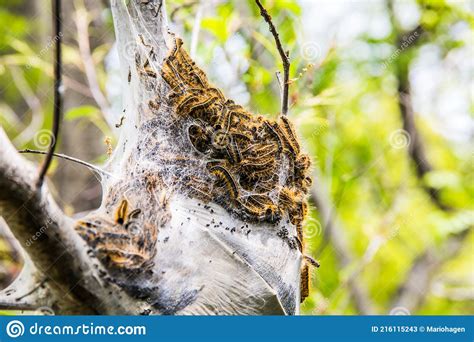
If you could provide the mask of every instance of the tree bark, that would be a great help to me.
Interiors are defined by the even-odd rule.
[[[221,204],[203,202],[160,184],[160,159],[149,159],[150,154],[168,158],[167,150],[158,151],[158,142],[167,139],[172,146],[187,143],[175,120],[163,130],[162,123],[177,116],[165,100],[172,90],[161,75],[161,64],[172,49],[179,49],[173,34],[167,31],[163,0],[113,1],[111,1],[121,65],[123,91],[124,123],[120,130],[117,148],[105,168],[110,175],[103,179],[103,200],[100,208],[77,221],[66,216],[54,202],[45,185],[39,193],[36,189],[37,169],[17,153],[4,133],[0,129],[0,213],[32,261],[32,273],[24,274],[30,289],[14,289],[15,297],[0,300],[4,307],[28,309],[41,303],[47,292],[51,299],[47,305],[59,314],[296,314],[299,310],[300,291],[299,286],[302,251],[287,238],[297,234],[297,225],[282,220],[278,224],[237,219]],[[135,269],[120,267],[127,262],[129,266],[145,258],[147,263]],[[150,110],[150,102],[161,97],[162,101],[154,112]],[[32,292],[40,298],[30,298],[33,303],[22,301]],[[132,227],[137,217],[142,220],[137,227]],[[166,178],[182,176],[165,173]],[[202,169],[190,170],[196,172],[209,171]],[[41,291],[34,290],[40,284]]]

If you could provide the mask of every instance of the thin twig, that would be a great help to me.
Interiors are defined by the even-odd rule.
[[[94,65],[89,38],[89,34],[88,30],[89,22],[88,14],[83,1],[78,1],[76,4],[75,19],[77,30],[77,39],[80,53],[84,67],[87,80],[92,96],[102,112],[107,118],[111,115],[110,110],[110,106],[105,96],[102,92],[99,83],[97,74]]]
[[[62,56],[61,47],[62,43],[61,20],[61,0],[53,0],[53,16],[55,40],[54,80],[54,102],[53,125],[52,129],[53,137],[44,161],[39,173],[39,176],[36,185],[38,189],[40,189],[44,181],[45,176],[51,163],[52,159],[57,143],[59,133],[62,108],[62,97],[61,90],[62,78],[61,80],[62,72]]]
[[[429,287],[436,272],[446,261],[455,257],[460,251],[473,227],[471,226],[446,238],[438,249],[431,245],[414,260],[403,281],[399,286],[397,293],[393,301],[393,306],[402,306],[413,312],[417,310],[424,302],[427,296]],[[434,170],[428,158],[422,138],[415,122],[415,114],[412,102],[409,74],[409,65],[401,65],[407,62],[403,59],[399,59],[396,71],[396,75],[398,82],[397,96],[398,104],[404,130],[409,134],[408,154],[415,168],[417,178],[433,204],[439,209],[447,213],[453,212],[455,208],[441,201],[438,189],[424,184],[424,177]],[[406,53],[411,49],[420,46],[420,39],[425,31],[421,25],[408,32],[403,32],[395,20],[393,5],[393,1],[389,0],[387,6],[392,25],[397,34],[394,45],[400,50],[402,42],[407,41],[410,37],[414,38],[402,52]]]
[[[47,279],[45,277],[43,280],[39,282],[36,286],[26,293],[16,298],[16,301],[19,301],[29,296],[35,292],[42,287],[46,283]]]
[[[275,40],[277,48],[282,60],[283,66],[283,94],[281,104],[281,115],[286,116],[288,112],[289,102],[289,73],[290,67],[289,52],[287,51],[285,52],[283,48],[280,40],[279,35],[272,21],[271,17],[267,11],[263,6],[259,0],[255,0],[258,7],[259,7],[261,15],[268,24],[271,32]]]
[[[31,111],[31,120],[29,124],[14,140],[15,143],[22,145],[26,142],[32,139],[35,133],[40,129],[44,119],[44,114],[41,106],[41,102],[29,85],[25,78],[23,73],[18,67],[14,66],[10,66],[10,73],[11,73],[13,82],[16,86]]]
[[[87,167],[101,175],[106,175],[111,177],[114,176],[110,173],[94,165],[73,157],[65,155],[64,154],[52,153],[52,156],[58,157],[63,159],[77,163]],[[24,149],[17,152],[24,154],[24,153],[39,154],[47,155],[49,153],[47,152],[41,151],[28,149]]]
[[[171,11],[170,16],[170,20],[173,22],[175,22],[175,17],[178,12],[184,9],[192,7],[200,2],[196,0],[194,0],[187,3],[183,3],[183,4],[178,6]]]

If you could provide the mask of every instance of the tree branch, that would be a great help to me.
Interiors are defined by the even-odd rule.
[[[20,156],[9,141],[4,131],[0,128],[0,214],[5,220],[13,233],[33,262],[38,271],[42,273],[51,288],[54,298],[61,299],[54,304],[60,308],[59,312],[65,314],[85,314],[98,313],[121,314],[135,314],[149,308],[149,304],[133,299],[126,294],[118,286],[110,282],[104,269],[98,260],[88,254],[88,248],[84,240],[79,237],[73,228],[73,223],[71,219],[64,215],[54,202],[46,187],[42,187],[40,195],[37,190],[35,183],[35,167]]]
[[[90,23],[87,11],[83,2],[84,1],[76,2],[75,21],[77,29],[77,39],[80,53],[84,67],[85,73],[90,90],[93,97],[106,119],[109,125],[113,117],[110,110],[110,106],[105,96],[100,89],[99,83],[90,47],[88,27]]]
[[[297,286],[303,256],[297,246],[279,235],[278,231],[250,218],[236,219],[217,199],[205,206],[196,198],[189,198],[183,190],[166,186],[161,177],[168,177],[169,171],[163,169],[161,160],[149,151],[168,157],[170,152],[188,151],[189,147],[182,138],[183,131],[174,118],[176,103],[165,101],[157,108],[150,105],[150,99],[164,99],[173,91],[172,84],[181,79],[180,74],[173,75],[174,61],[188,58],[181,48],[182,41],[167,33],[164,24],[163,1],[131,1],[111,0],[120,56],[123,85],[128,91],[123,95],[124,106],[132,119],[125,122],[116,152],[108,165],[109,170],[120,172],[120,177],[104,183],[104,206],[75,223],[59,210],[44,186],[39,193],[34,185],[34,167],[17,153],[0,130],[0,212],[6,219],[14,234],[57,296],[64,297],[72,304],[61,308],[58,313],[147,314],[165,313],[194,314],[297,314],[300,292]],[[207,180],[208,171],[198,163],[187,167],[173,169],[176,175],[203,173]],[[274,221],[273,215],[265,222],[285,229],[287,235],[297,236],[297,226]],[[26,307],[26,299],[37,291],[33,288],[15,299]],[[228,227],[224,230],[210,224],[221,219]],[[197,67],[194,73],[203,83],[205,77]],[[127,247],[121,244],[123,235],[132,241]],[[169,144],[156,144],[155,134]],[[110,238],[114,231],[119,237],[115,240]],[[121,214],[119,219],[113,218],[114,212]],[[135,208],[125,216],[126,208]],[[161,69],[166,56],[165,70]]]
[[[416,258],[402,283],[399,288],[393,306],[402,306],[411,311],[415,311],[424,301],[428,293],[427,290],[435,273],[443,263],[456,255],[462,247],[470,229],[466,229],[447,238],[443,243],[439,249],[430,246],[421,254]],[[424,175],[434,170],[428,160],[420,134],[415,124],[414,113],[412,106],[408,74],[398,75],[399,84],[398,89],[398,101],[404,129],[408,134],[410,138],[410,143],[408,148],[410,157],[416,169],[416,175],[433,204],[441,210],[448,212],[454,211],[452,207],[442,202],[439,196],[438,189],[425,185],[424,180]]]
[[[290,67],[289,52],[287,51],[285,52],[280,41],[279,34],[274,25],[271,17],[267,11],[263,6],[259,0],[255,0],[258,7],[259,7],[261,15],[268,24],[271,32],[275,40],[275,42],[283,64],[283,79],[282,90],[281,111],[281,115],[286,116],[288,112],[289,104],[289,73]]]
[[[425,184],[424,179],[425,175],[434,170],[427,157],[423,142],[415,123],[415,117],[411,99],[411,92],[407,73],[402,75],[398,75],[399,84],[398,87],[398,102],[403,125],[403,129],[407,132],[410,138],[410,142],[408,148],[409,155],[415,167],[417,176],[423,188],[429,196],[434,205],[444,211],[451,211],[454,209],[448,205],[443,203],[440,198],[438,189],[437,189]]]
[[[53,13],[55,48],[54,73],[54,111],[52,133],[53,136],[45,159],[41,167],[36,185],[38,189],[42,186],[46,174],[51,163],[52,159],[57,143],[59,133],[62,108],[62,53],[61,49],[62,43],[61,18],[61,0],[53,0]],[[41,194],[41,191],[37,192]]]
[[[435,273],[443,263],[456,255],[462,247],[465,240],[472,227],[454,234],[445,240],[439,248],[429,247],[416,258],[406,276],[397,291],[397,295],[393,302],[393,307],[400,306],[404,307],[411,311],[416,311],[422,304],[426,298],[429,286]],[[403,128],[408,134],[410,139],[408,148],[409,156],[415,168],[417,177],[424,190],[428,195],[432,203],[442,211],[450,212],[455,209],[441,201],[438,189],[425,184],[424,176],[434,170],[427,157],[421,135],[416,127],[414,110],[412,105],[409,75],[409,64],[403,60],[399,60],[396,68],[397,72],[398,86],[397,92],[398,96],[398,102]],[[387,6],[394,30],[398,31],[395,43],[398,49],[403,49],[404,54],[408,52],[410,48],[416,47],[425,31],[423,27],[419,25],[409,32],[400,32],[394,17],[393,2],[388,0]],[[401,44],[406,41],[410,41],[409,45],[403,48]]]
[[[446,261],[456,256],[462,248],[463,244],[471,229],[466,229],[459,233],[454,234],[450,237],[438,248],[429,247],[423,253],[416,258],[402,283],[397,291],[397,294],[393,302],[392,307],[403,307],[407,309],[411,312],[415,312],[424,302],[429,292],[430,284],[434,275]]]
[[[35,310],[41,307],[46,307],[51,308],[54,306],[63,307],[72,303],[62,303],[61,298],[54,293],[46,282],[46,278],[41,274],[33,264],[27,253],[21,247],[13,235],[4,221],[0,217],[0,229],[4,238],[14,241],[13,246],[15,249],[20,250],[23,257],[23,267],[21,272],[12,283],[0,292],[0,309],[7,310]]]

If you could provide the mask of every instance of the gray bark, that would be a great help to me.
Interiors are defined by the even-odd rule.
[[[283,220],[278,224],[252,224],[234,218],[221,206],[209,202],[210,215],[198,201],[174,192],[168,194],[170,219],[159,230],[151,275],[134,272],[133,277],[120,278],[95,257],[95,253],[76,232],[74,220],[64,215],[53,200],[45,185],[39,193],[34,186],[37,175],[37,169],[17,153],[2,130],[0,132],[0,214],[31,259],[33,272],[23,274],[27,288],[20,288],[17,281],[8,292],[16,296],[6,295],[0,300],[6,307],[9,302],[12,308],[24,305],[26,309],[39,305],[47,305],[59,314],[298,314],[300,295],[299,284],[302,253],[277,236],[278,230],[284,228],[292,235],[296,235],[296,227]],[[120,131],[118,146],[105,169],[117,176],[105,179],[103,205],[87,217],[105,217],[110,214],[108,203],[112,190],[125,190],[132,202],[145,205],[143,191],[119,186],[132,186],[134,179],[125,178],[136,170],[153,170],[153,163],[144,159],[145,166],[133,158],[137,146],[144,148],[140,140],[147,141],[148,135],[159,130],[143,131],[139,124],[144,122],[146,103],[167,87],[160,84],[162,78],[157,78],[156,83],[147,88],[141,85],[135,63],[136,53],[143,61],[150,53],[139,40],[153,46],[157,61],[162,61],[169,51],[172,35],[166,31],[164,4],[160,1],[112,0],[112,7],[122,71],[123,103],[127,117]],[[158,115],[164,120],[171,115],[170,108],[163,108]],[[224,230],[221,226],[247,227],[242,231]],[[158,135],[171,141],[173,136],[165,137],[170,131],[160,131]],[[24,294],[32,291],[30,302],[22,301]],[[157,201],[143,210],[160,209]],[[222,222],[220,227],[211,226],[213,221]],[[156,200],[162,190],[158,187],[154,196]],[[34,290],[38,283],[45,286],[38,291]],[[145,302],[138,293],[147,293]]]

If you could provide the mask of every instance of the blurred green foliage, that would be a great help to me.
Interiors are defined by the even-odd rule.
[[[289,50],[291,59],[291,114],[306,149],[312,156],[315,172],[329,188],[329,198],[334,214],[339,218],[352,260],[341,268],[339,252],[327,236],[317,208],[311,206],[306,228],[306,252],[321,262],[321,268],[312,272],[312,287],[310,296],[302,305],[303,314],[357,314],[348,280],[355,278],[366,289],[377,313],[388,313],[392,308],[393,302],[416,258],[429,248],[443,248],[448,237],[473,227],[474,161],[470,142],[455,143],[435,129],[429,113],[417,113],[416,122],[434,170],[422,180],[418,179],[406,148],[394,148],[390,141],[391,135],[402,127],[397,92],[398,77],[409,76],[422,47],[435,45],[443,56],[464,48],[467,42],[447,33],[456,25],[463,22],[470,27],[470,53],[465,58],[472,58],[472,38],[473,16],[460,2],[426,1],[411,2],[420,12],[418,23],[428,33],[414,45],[408,48],[384,68],[387,57],[376,53],[388,47],[393,55],[396,50],[397,27],[391,27],[390,34],[382,38],[363,34],[347,46],[336,43],[326,49],[313,62],[305,58],[303,49],[308,42],[303,38],[304,23],[301,16],[309,3],[292,0],[266,0],[264,4],[272,16],[285,48]],[[225,83],[228,75],[217,72],[216,54],[228,64],[250,98],[246,105],[253,111],[276,117],[280,106],[279,86],[275,74],[282,66],[273,38],[252,0],[217,1],[215,6],[204,6],[196,58],[209,74],[212,80],[227,92],[232,87]],[[12,81],[11,70],[20,70],[34,92],[52,86],[50,54],[40,55],[43,46],[32,38],[36,26],[40,23],[15,11],[24,1],[5,1],[1,0],[0,21],[10,23],[0,26],[0,122],[13,139],[19,135],[31,118],[31,112],[18,118],[8,110],[26,111],[22,96]],[[474,314],[474,237],[471,231],[456,255],[440,265],[428,287],[419,290],[427,294],[426,300],[412,313],[425,314]],[[170,2],[168,12],[172,14],[172,24],[180,30],[188,49],[196,26],[196,13],[201,5],[197,1],[175,0]],[[88,104],[68,109],[64,119],[92,122],[106,135],[110,134],[97,106]],[[114,38],[110,33],[105,44],[96,45],[93,52],[101,86],[105,87],[106,76],[102,61]],[[67,41],[64,58],[70,67],[82,70],[76,43]],[[422,185],[438,188],[442,202],[455,209],[449,213],[434,206]],[[39,96],[44,113],[49,113],[51,108],[50,98]],[[109,9],[102,8],[103,25],[111,25]],[[358,47],[368,48],[369,54],[358,55]],[[50,118],[46,114],[41,127],[48,127]],[[31,139],[17,147],[33,147]],[[319,20],[317,11],[313,20]],[[91,41],[95,38],[91,29]]]

